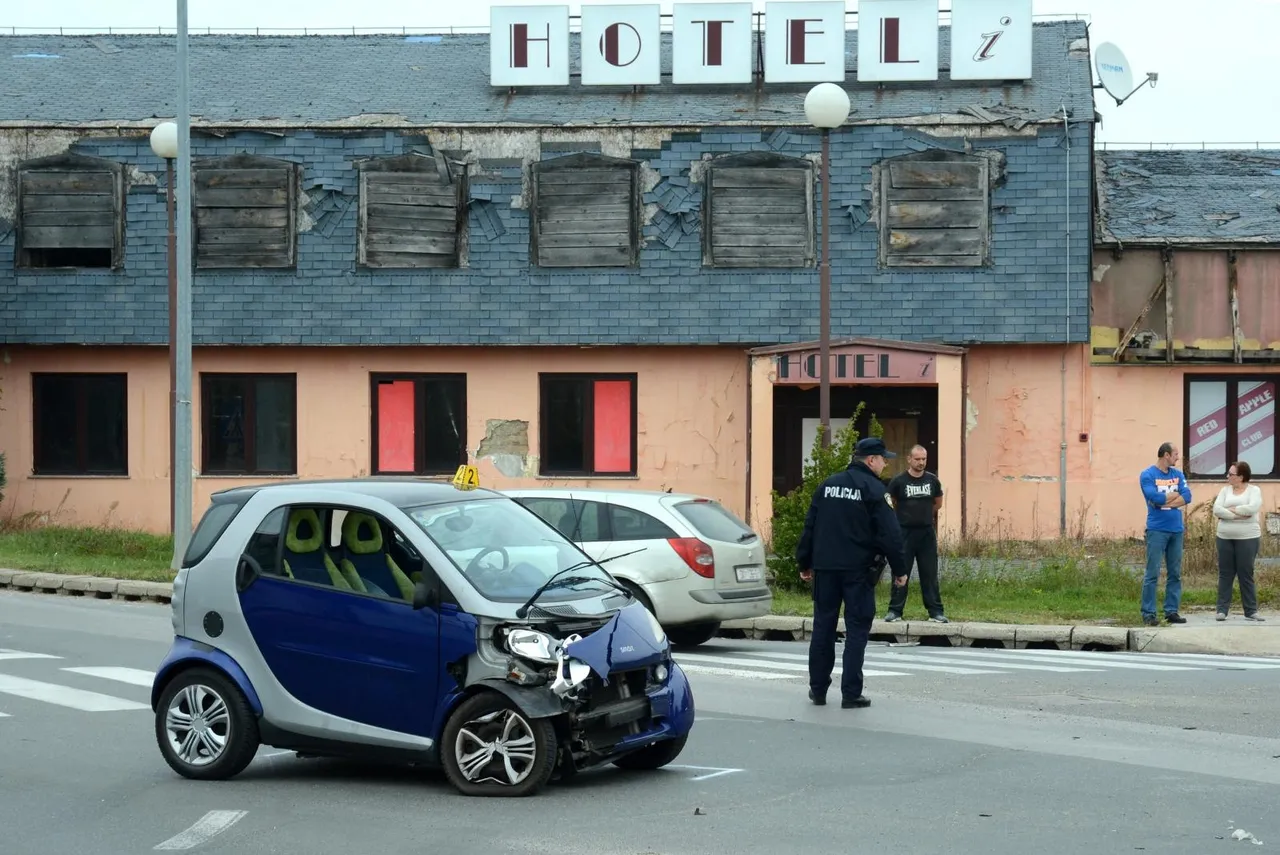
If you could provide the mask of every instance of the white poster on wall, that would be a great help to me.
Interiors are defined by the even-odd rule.
[[[1033,41],[1032,0],[952,0],[950,77],[954,80],[1024,80],[1032,77]]]
[[[833,2],[770,2],[766,3],[765,62],[765,82],[815,83],[822,82],[843,82],[845,78],[845,3],[841,0]]]
[[[752,78],[752,3],[676,3],[673,8],[672,82],[678,84],[704,84],[749,83]]]
[[[858,8],[857,80],[862,81],[929,81],[938,79],[939,10],[937,0],[860,0]]]
[[[813,447],[818,435],[818,431],[821,424],[820,418],[803,418],[802,423],[802,466],[807,466],[811,460]],[[831,434],[833,442],[837,434],[849,424],[849,418],[841,418],[831,417],[829,421]]]
[[[569,6],[493,6],[490,11],[490,60],[491,86],[563,86],[569,84]]]
[[[581,19],[581,81],[583,85],[654,85],[660,83],[660,31],[661,9],[658,4],[637,4],[633,5],[583,5]]]

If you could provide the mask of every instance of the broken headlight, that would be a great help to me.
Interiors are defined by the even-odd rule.
[[[531,661],[549,664],[555,664],[558,660],[558,653],[560,649],[560,642],[546,634],[535,630],[521,628],[510,630],[506,636],[506,644],[508,651],[514,655]]]

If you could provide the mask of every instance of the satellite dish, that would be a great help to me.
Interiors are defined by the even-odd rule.
[[[1132,68],[1123,52],[1118,46],[1110,42],[1099,43],[1095,51],[1095,68],[1102,86],[1116,101],[1119,106],[1136,91],[1134,84]],[[1144,84],[1154,79],[1150,74]]]

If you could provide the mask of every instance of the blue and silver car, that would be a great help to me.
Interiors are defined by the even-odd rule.
[[[656,618],[603,568],[541,519],[502,493],[428,481],[363,479],[249,486],[217,492],[196,529],[173,587],[172,616],[175,639],[155,678],[151,697],[159,750],[175,772],[192,779],[226,779],[243,771],[263,744],[309,756],[346,756],[439,766],[456,789],[467,795],[530,795],[553,779],[609,763],[627,769],[655,769],[670,763],[682,752],[695,718],[691,689]]]

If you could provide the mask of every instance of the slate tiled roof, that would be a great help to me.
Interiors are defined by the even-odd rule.
[[[1280,150],[1106,150],[1096,152],[1098,206],[1097,210],[1098,240],[1104,243],[1280,243]]]
[[[805,124],[802,98],[809,85],[697,87],[663,84],[632,95],[630,87],[564,87],[522,90],[512,97],[490,86],[487,35],[403,36],[275,36],[193,35],[190,40],[192,111],[197,123],[234,125],[260,121],[280,126],[345,122],[368,126],[376,116],[388,124],[440,125],[449,124],[625,125],[632,124],[709,126],[728,122],[775,125]],[[176,41],[173,35],[0,36],[0,125],[146,122],[176,113]],[[853,103],[852,122],[919,116],[963,115],[1015,125],[1050,119],[1064,107],[1077,119],[1093,119],[1093,90],[1084,21],[1048,21],[1034,25],[1034,77],[1029,83],[1007,85],[941,80],[927,83],[859,84],[851,73],[846,84]],[[940,27],[940,67],[950,65],[950,27]],[[847,68],[856,67],[857,31],[847,32]],[[663,70],[670,71],[670,34],[664,34]],[[577,35],[573,35],[571,70],[577,70]]]

